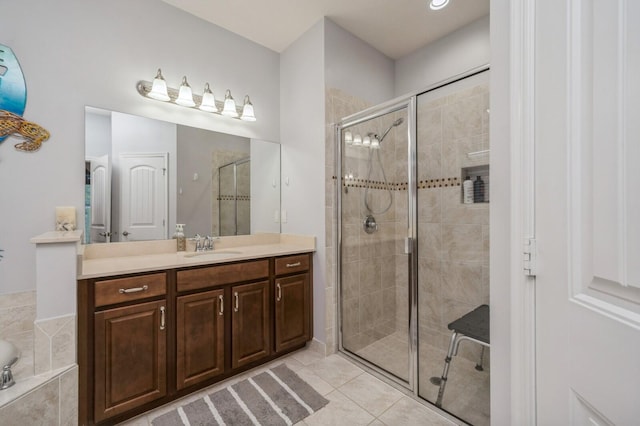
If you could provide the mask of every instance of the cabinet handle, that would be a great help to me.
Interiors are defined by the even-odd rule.
[[[125,294],[141,292],[148,290],[148,285],[145,285],[141,287],[130,288],[124,289],[125,288],[120,288],[119,291],[120,294]]]
[[[161,308],[160,306],[160,330],[164,330],[165,328],[165,315],[166,309],[163,305]]]
[[[234,307],[234,311],[237,312],[238,312],[239,308],[239,299],[238,292],[234,292],[234,300],[235,298]]]
[[[276,300],[278,303],[281,299],[281,287],[280,283],[278,283],[276,284],[277,294]]]
[[[219,300],[219,315],[222,316],[224,312],[224,300],[223,295],[220,295],[218,296]]]
[[[301,265],[301,262],[297,262],[290,264],[286,264],[286,266],[287,268],[296,267]]]

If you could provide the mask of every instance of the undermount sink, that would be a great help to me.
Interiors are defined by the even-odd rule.
[[[212,258],[213,259],[230,257],[236,255],[242,254],[242,252],[237,250],[216,250],[212,251],[190,252],[184,255],[185,258],[202,257]]]

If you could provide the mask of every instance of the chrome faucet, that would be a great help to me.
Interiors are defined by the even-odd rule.
[[[202,237],[198,234],[196,234],[196,235],[194,238],[196,244],[195,245],[195,250],[196,252],[200,252],[204,251],[204,242]]]
[[[206,251],[213,250],[213,240],[211,236],[206,236],[204,242],[204,250]]]

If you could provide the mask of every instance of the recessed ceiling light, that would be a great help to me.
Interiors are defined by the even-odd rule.
[[[430,3],[430,8],[433,10],[439,10],[447,6],[449,2],[449,0],[431,0]]]

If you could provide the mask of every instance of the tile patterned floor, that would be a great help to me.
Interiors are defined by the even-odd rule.
[[[297,424],[303,426],[322,426],[333,425],[337,426],[372,425],[455,425],[451,421],[364,371],[340,355],[332,355],[326,358],[308,349],[304,349],[248,372],[244,373],[177,401],[149,412],[121,424],[128,426],[149,426],[153,419],[181,405],[202,397],[219,389],[270,368],[280,363],[284,363],[330,401],[327,406]]]
[[[443,409],[468,422],[478,426],[490,425],[490,406],[489,375],[488,359],[485,358],[484,371],[475,371],[475,363],[461,356],[455,356],[451,363],[442,405]],[[357,354],[375,364],[383,367],[397,376],[406,380],[409,373],[408,342],[406,333],[395,332],[359,350]],[[430,383],[429,378],[434,377],[441,377],[447,350],[430,345],[422,345],[420,351],[419,378],[419,394],[428,401],[436,402],[439,387]],[[466,342],[462,344],[474,344]]]

